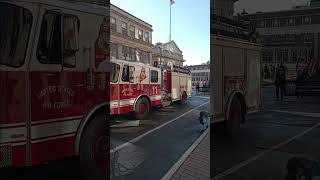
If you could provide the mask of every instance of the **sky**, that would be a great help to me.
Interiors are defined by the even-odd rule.
[[[175,3],[171,6],[172,16],[171,36],[183,54],[185,60],[184,65],[195,65],[205,63],[210,60],[210,0],[175,0]],[[111,3],[152,25],[153,30],[152,35],[152,43],[154,44],[160,42],[164,43],[169,41],[170,27],[170,0],[111,0]]]
[[[307,3],[311,0],[240,0],[234,4],[235,13],[242,12],[243,9],[247,9],[245,10],[249,13],[254,13],[260,11],[264,12],[271,11],[283,10],[292,8],[292,6],[303,5],[307,5]]]

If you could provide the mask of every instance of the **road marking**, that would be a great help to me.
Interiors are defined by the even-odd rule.
[[[269,110],[265,110],[268,111],[275,112],[284,113],[296,115],[311,117],[320,118],[320,113],[316,113],[302,112],[289,111],[275,110],[271,109]]]
[[[206,99],[210,99],[210,97],[202,96],[192,96],[194,97]]]
[[[196,109],[197,109],[209,103],[209,102],[210,101],[206,102],[192,109],[177,117],[157,127],[131,140],[119,146],[118,146],[110,151],[110,153],[114,153],[114,152],[123,148],[133,143],[138,141],[144,137],[145,136],[165,126],[171,123],[184,116],[188,114]]]
[[[191,146],[181,157],[170,169],[161,179],[162,180],[169,180],[180,167],[186,160],[189,156],[194,150],[201,142],[208,133],[210,129],[209,127],[192,145]]]
[[[296,139],[306,134],[312,130],[320,126],[320,123],[317,123],[317,124],[308,129],[293,137],[279,144],[274,146],[269,149],[262,152],[257,155],[252,157],[229,169],[215,176],[214,176],[213,180],[218,180],[223,178],[228,175],[232,174],[239,170],[241,168],[260,158],[266,154],[287,144]]]

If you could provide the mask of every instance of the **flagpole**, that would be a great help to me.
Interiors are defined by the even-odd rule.
[[[172,4],[170,0],[170,30],[169,41],[171,41],[171,8]]]

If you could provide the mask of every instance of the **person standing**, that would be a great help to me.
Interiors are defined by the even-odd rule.
[[[276,97],[278,101],[279,99],[279,94],[280,92],[281,100],[282,102],[283,98],[283,97],[285,93],[286,76],[286,72],[285,68],[283,64],[279,65],[281,66],[277,65],[276,74],[276,79],[275,83],[276,87]]]
[[[271,64],[269,65],[270,75],[270,79],[273,80],[275,72],[274,71],[273,65]]]
[[[300,84],[303,80],[303,72],[302,74],[303,70],[302,65],[298,62],[296,66],[296,72],[297,76],[296,81],[296,85]],[[303,95],[296,90],[296,95],[298,99],[301,98],[303,98]]]
[[[199,82],[197,82],[196,87],[196,93],[200,92],[199,91]]]

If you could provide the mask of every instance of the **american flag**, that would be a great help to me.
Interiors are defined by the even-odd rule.
[[[173,5],[175,2],[175,0],[170,0],[170,5]]]
[[[319,61],[320,59],[318,58],[316,59],[312,58],[308,63],[306,67],[307,73],[309,78],[311,78],[316,75],[317,71],[317,70],[319,67]]]

